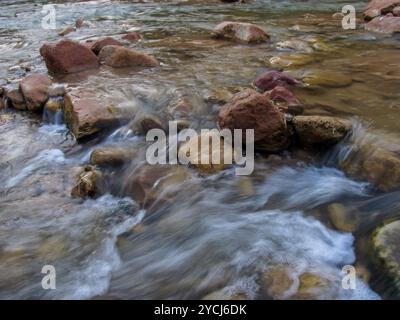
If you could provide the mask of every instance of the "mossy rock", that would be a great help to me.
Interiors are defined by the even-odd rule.
[[[394,284],[396,288],[397,292],[400,292],[400,220],[398,220],[384,225],[376,230],[372,238],[372,244],[377,256],[382,262],[384,266],[394,280]]]

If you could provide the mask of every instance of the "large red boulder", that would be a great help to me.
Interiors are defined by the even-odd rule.
[[[396,6],[400,5],[400,0],[372,0],[368,5],[367,9],[364,13],[364,16],[366,20],[370,20],[376,17],[390,13]]]
[[[291,141],[291,133],[287,126],[284,114],[275,106],[273,105],[268,96],[259,93],[252,89],[248,89],[234,95],[228,103],[221,107],[219,113],[218,122],[221,129],[227,128],[231,130],[236,129],[254,129],[254,138],[255,148],[270,152],[277,152],[288,147]]]
[[[153,67],[159,64],[157,60],[153,57],[144,53],[128,49],[120,46],[111,45],[103,47],[99,54],[99,60],[106,65],[116,68],[129,67],[139,66],[146,67]]]
[[[40,49],[40,53],[44,59],[49,72],[57,74],[64,74],[77,72],[85,70],[97,68],[99,65],[97,57],[90,49],[83,45],[70,40],[62,40],[54,44],[46,43]]]
[[[22,93],[24,97],[26,104],[28,110],[35,112],[41,112],[48,98],[48,88],[52,83],[51,79],[45,75],[39,74],[32,74],[21,80],[19,85]]]
[[[223,38],[236,41],[238,42],[251,43],[263,42],[269,39],[269,35],[265,31],[259,27],[253,24],[249,23],[236,22],[224,21],[215,27],[213,31],[213,35],[218,38]]]

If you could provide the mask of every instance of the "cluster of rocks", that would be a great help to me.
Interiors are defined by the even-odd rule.
[[[110,37],[100,39],[81,43],[66,39],[64,39],[56,43],[46,43],[40,48],[40,52],[50,73],[55,74],[65,74],[79,72],[97,68],[102,64],[115,68],[130,67],[140,66],[141,67],[153,67],[159,64],[157,60],[153,57],[144,53],[127,48],[120,42]]]
[[[13,83],[1,88],[1,96],[0,94],[1,105],[4,107],[14,108],[18,110],[27,110],[36,113],[42,113],[46,104],[54,108],[54,101],[58,99],[59,96],[63,96],[64,92],[63,88],[56,89],[52,80],[48,76],[40,74],[31,74],[23,79],[18,83]]]
[[[400,0],[372,0],[369,4],[366,11],[364,13],[364,19],[368,22],[364,25],[366,30],[386,34],[391,34],[400,32]]]

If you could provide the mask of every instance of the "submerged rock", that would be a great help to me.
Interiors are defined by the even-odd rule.
[[[105,37],[107,38],[104,38],[89,42],[91,44],[89,46],[92,51],[97,55],[98,55],[102,48],[109,45],[119,46],[123,47],[123,44],[117,40],[114,39],[110,37]]]
[[[48,98],[48,88],[52,83],[51,79],[44,75],[38,74],[32,74],[21,80],[20,84],[20,89],[25,99],[26,105],[28,110],[35,112],[41,112]]]
[[[243,292],[237,292],[233,291],[228,288],[223,288],[225,289],[218,290],[204,296],[201,300],[233,300],[231,301],[240,300],[249,300],[249,298],[247,294]]]
[[[102,192],[102,188],[103,180],[102,173],[93,166],[86,166],[81,170],[77,176],[76,183],[71,192],[71,197],[88,198],[94,198],[100,196]]]
[[[344,87],[351,85],[353,80],[351,76],[338,72],[322,70],[316,70],[311,72],[311,71],[306,73],[302,80],[307,86],[314,87],[318,86],[327,87],[333,88]]]
[[[234,159],[235,151],[230,143],[229,145],[219,134],[211,133],[199,135],[197,138],[190,140],[179,147],[179,159],[186,158],[190,164],[194,166],[203,173],[214,173],[226,169],[234,163]],[[209,143],[209,147],[207,148],[203,147],[201,143],[202,139],[208,139]],[[219,148],[212,148],[212,140],[219,141]],[[214,162],[213,157],[217,157]]]
[[[162,119],[157,116],[153,114],[145,114],[143,115],[139,115],[135,118],[130,126],[131,128],[135,133],[135,134],[139,134],[146,135],[149,130],[153,129],[160,129],[164,131],[165,133],[167,130],[167,126]]]
[[[90,49],[83,45],[70,40],[62,40],[54,44],[46,43],[40,49],[40,53],[44,59],[49,72],[59,74],[63,74],[79,72],[85,70],[98,68],[99,64],[96,56]]]
[[[108,105],[108,106],[103,103],[92,93],[75,89],[65,95],[64,119],[70,130],[74,135],[78,139],[89,136],[106,128],[110,129],[115,126],[123,124],[129,121],[135,114],[136,110],[129,108],[125,110]]]
[[[228,21],[224,21],[215,27],[213,31],[213,35],[218,38],[223,38],[239,42],[252,43],[264,42],[269,39],[269,35],[263,30],[259,27],[255,25],[250,23],[232,22]]]
[[[400,31],[400,17],[396,16],[379,16],[381,17],[377,17],[365,24],[365,30],[379,33],[388,34],[399,33]]]
[[[274,70],[269,70],[265,72],[264,72],[253,81],[253,85],[257,88],[262,91],[267,91],[273,89],[278,86],[298,85],[300,82],[291,76],[283,72],[278,71]]]
[[[264,93],[274,104],[281,111],[286,113],[295,114],[302,114],[303,109],[300,102],[295,96],[292,92],[285,87],[281,86],[278,86],[273,89]]]
[[[146,207],[150,206],[156,202],[168,203],[169,199],[173,197],[176,193],[174,186],[178,186],[189,178],[189,174],[184,167],[180,166],[145,165],[137,170],[132,174],[132,178],[128,178],[128,182],[126,188],[126,192],[136,200],[137,202]],[[172,195],[168,193],[172,191]]]
[[[153,57],[144,53],[139,52],[122,47],[120,46],[110,45],[102,48],[99,54],[99,58],[101,62],[108,66],[116,68],[129,67],[139,66],[146,67],[154,67],[159,65],[158,61]]]
[[[281,55],[270,58],[269,61],[270,66],[274,68],[282,68],[297,67],[306,65],[311,63],[314,62],[314,57],[310,55],[302,54],[281,54]]]
[[[100,148],[94,150],[91,154],[90,158],[90,162],[92,165],[105,166],[119,166],[131,160],[134,157],[135,151],[124,148],[108,147],[104,147]]]
[[[60,36],[65,36],[71,33],[76,31],[77,30],[73,27],[69,26],[70,27],[66,27],[66,28],[57,34]]]
[[[280,50],[292,50],[297,52],[312,53],[314,51],[311,45],[305,41],[296,39],[292,40],[290,40],[282,41],[277,43],[277,48]]]
[[[351,129],[351,122],[347,120],[335,117],[321,116],[295,116],[292,121],[295,132],[301,145],[307,148],[326,147],[338,143],[348,134]]]
[[[87,25],[86,24],[82,19],[78,18],[79,19],[76,19],[75,23],[75,27],[78,29],[83,27]]]
[[[349,212],[342,204],[338,203],[333,203],[328,206],[327,210],[331,221],[334,227],[339,230],[345,232],[355,232],[358,228],[360,221],[356,211]]]
[[[400,188],[400,157],[391,151],[381,148],[369,145],[365,145],[360,148],[353,150],[345,159],[341,161],[339,165],[342,170],[350,176],[359,179],[366,180],[371,183],[380,190],[385,192],[389,192],[394,190]]]
[[[375,232],[372,241],[373,246],[378,257],[380,259],[392,278],[394,279],[394,285],[399,293],[400,291],[400,220],[398,220],[387,224],[382,227],[378,228]]]
[[[400,5],[400,0],[372,0],[368,5],[367,9],[364,13],[364,18],[367,20],[371,20],[376,17],[390,13],[396,6]]]
[[[331,281],[316,273],[310,272],[304,272],[299,275],[288,266],[282,265],[278,265],[265,272],[261,276],[261,290],[264,295],[275,300],[289,299],[300,300],[315,300],[323,298],[325,296],[330,299],[334,299],[337,290]]]
[[[270,152],[276,152],[287,148],[291,142],[291,133],[287,126],[284,114],[280,112],[278,108],[274,106],[267,96],[250,89],[248,89],[234,95],[232,99],[220,109],[219,113],[218,122],[221,129],[226,128],[231,130],[238,129],[254,129],[254,140],[256,148]]]
[[[122,39],[130,42],[136,42],[142,39],[142,37],[139,33],[135,32],[131,32],[127,34],[126,33],[123,37],[122,35]]]

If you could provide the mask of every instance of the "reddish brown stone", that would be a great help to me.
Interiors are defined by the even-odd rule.
[[[82,28],[84,25],[84,21],[82,19],[78,18],[75,22],[75,27],[78,28]]]
[[[107,37],[102,39],[96,40],[91,44],[90,49],[97,55],[98,55],[102,48],[109,45],[122,46],[124,45],[120,42],[110,37]]]
[[[390,13],[392,9],[399,5],[400,5],[400,0],[372,0],[368,5],[367,10],[364,12],[364,16],[366,20],[370,20],[376,17]]]
[[[213,31],[214,36],[220,38],[224,38],[240,42],[251,43],[263,42],[269,39],[269,35],[263,30],[259,27],[255,25],[250,23],[246,23],[225,21],[216,26]]]
[[[365,29],[368,31],[387,34],[399,33],[400,31],[400,17],[396,16],[380,16],[382,17],[377,17],[372,20],[366,24],[365,25]]]
[[[280,112],[278,108],[272,104],[268,97],[253,90],[247,89],[233,96],[231,100],[220,109],[218,120],[221,129],[227,128],[231,130],[236,129],[254,129],[254,140],[256,148],[270,152],[276,152],[284,149],[288,147],[291,141],[291,134],[287,127],[284,114]]]
[[[73,90],[66,94],[65,97],[64,118],[70,130],[78,140],[79,139],[89,136],[107,128],[111,128],[125,123],[131,119],[136,111],[132,109],[124,110],[102,103],[94,94],[79,90]]]
[[[8,101],[8,105],[9,107],[11,102],[11,107],[12,107],[19,110],[25,110],[27,109],[26,105],[25,100],[19,86],[15,85],[13,85],[5,89],[5,99],[6,97]]]
[[[289,75],[279,71],[273,70],[268,70],[262,74],[254,80],[253,85],[262,91],[267,91],[272,89],[276,87],[277,86],[281,86],[296,85],[300,84],[300,82],[294,78]]]
[[[22,93],[24,97],[28,110],[36,112],[41,112],[45,103],[48,99],[48,95],[47,91],[52,82],[51,79],[44,75],[38,74],[33,74],[28,76],[21,81],[19,85]]]
[[[47,68],[51,73],[62,74],[72,73],[95,68],[99,66],[98,60],[95,54],[89,49],[83,45],[70,40],[62,40],[54,44],[45,43],[40,49],[40,53],[44,58]]]
[[[99,56],[99,60],[103,63],[114,68],[138,66],[151,67],[157,66],[159,64],[157,60],[151,56],[144,53],[139,52],[128,49],[124,47],[109,45],[111,46],[106,46],[100,51]]]
[[[131,32],[131,33],[126,34],[123,36],[122,37],[123,40],[128,40],[126,41],[134,42],[138,41],[143,38],[142,37],[139,33],[135,32]]]
[[[290,90],[282,86],[278,86],[273,89],[269,91],[264,93],[274,104],[276,106],[283,112],[297,114],[302,113],[303,109],[300,102],[294,94]]]

